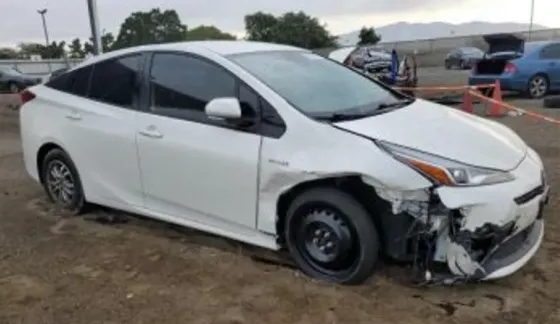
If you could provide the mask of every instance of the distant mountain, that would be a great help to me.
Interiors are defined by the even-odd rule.
[[[495,23],[476,21],[467,23],[455,24],[441,22],[423,23],[412,23],[400,22],[376,28],[375,29],[377,33],[381,34],[382,42],[391,42],[417,40],[425,39],[473,35],[499,33],[508,32],[520,32],[529,30],[529,24],[519,23]],[[338,41],[340,45],[355,45],[359,40],[359,30],[338,36]],[[532,30],[544,29],[549,28],[544,26],[534,24]]]

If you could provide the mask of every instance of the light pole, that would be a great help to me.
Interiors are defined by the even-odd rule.
[[[531,0],[530,16],[529,33],[529,40],[531,40],[533,26],[534,16],[534,10],[535,0]]]
[[[46,43],[47,48],[50,45],[48,32],[46,22],[45,14],[47,13],[47,9],[45,8],[46,9],[38,10],[36,11],[41,15],[44,32]]]
[[[99,31],[99,22],[98,18],[96,0],[87,0],[91,31],[92,34],[94,55],[98,55],[102,53],[101,38]]]

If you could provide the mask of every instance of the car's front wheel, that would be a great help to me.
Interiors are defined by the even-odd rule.
[[[377,262],[379,251],[379,240],[377,230],[372,218],[360,203],[348,194],[334,188],[315,188],[307,191],[295,198],[287,212],[285,227],[285,237],[288,249],[296,263],[303,272],[316,279],[343,284],[360,284],[367,280],[371,275]]]
[[[47,153],[42,162],[42,178],[43,186],[48,197],[56,204],[66,210],[74,214],[78,214],[84,210],[86,202],[79,174],[74,164],[66,152],[60,149],[53,149]]]

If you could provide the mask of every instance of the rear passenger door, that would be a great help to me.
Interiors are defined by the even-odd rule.
[[[540,59],[545,66],[546,72],[549,78],[551,89],[560,89],[560,44],[552,44],[544,47],[541,51],[540,55]]]
[[[139,207],[143,205],[143,201],[135,139],[135,124],[138,88],[142,55],[136,54],[107,60],[68,73],[54,79],[52,83],[59,83],[61,87],[66,87],[68,94],[64,99],[64,108],[65,125],[64,144],[79,170],[87,197],[89,201],[119,208]]]

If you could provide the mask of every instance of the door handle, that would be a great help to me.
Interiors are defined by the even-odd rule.
[[[163,134],[157,130],[155,126],[148,126],[146,129],[142,130],[139,131],[139,135],[140,134],[147,137],[154,138],[162,138],[163,136]]]
[[[81,115],[78,112],[74,111],[69,113],[66,116],[67,119],[73,120],[75,121],[80,120],[82,119]]]

